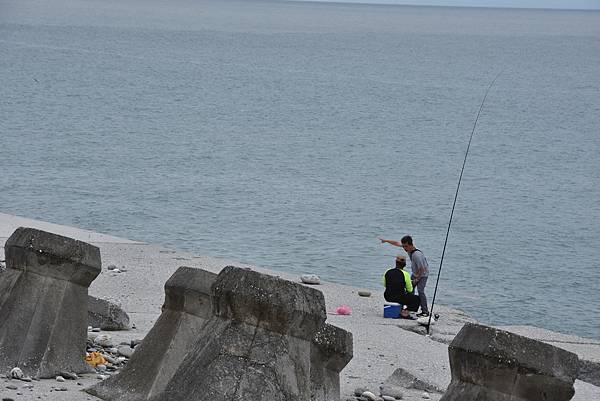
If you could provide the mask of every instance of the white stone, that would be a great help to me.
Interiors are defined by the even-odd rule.
[[[376,401],[378,398],[375,394],[369,391],[364,391],[361,396],[368,399],[372,401]]]
[[[62,376],[58,375],[57,377],[56,375],[56,381],[59,382],[65,382],[65,378]]]
[[[24,375],[21,369],[17,367],[14,367],[10,372],[10,377],[17,379],[22,379]]]
[[[430,397],[429,393],[425,392],[422,394],[422,398],[425,399],[430,399]]]
[[[320,284],[320,278],[318,275],[314,274],[305,274],[300,277],[302,283],[314,285],[316,285]]]

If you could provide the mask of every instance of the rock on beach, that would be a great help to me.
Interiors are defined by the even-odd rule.
[[[302,283],[312,285],[318,285],[322,282],[321,281],[319,276],[315,274],[305,274],[300,277]]]

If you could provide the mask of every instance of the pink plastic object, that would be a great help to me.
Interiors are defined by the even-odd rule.
[[[335,309],[335,313],[339,315],[349,315],[352,313],[352,309],[348,306],[347,306],[343,305],[345,306],[340,306]]]

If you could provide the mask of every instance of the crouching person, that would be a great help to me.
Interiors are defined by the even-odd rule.
[[[383,277],[383,283],[385,287],[384,295],[385,301],[398,303],[404,305],[405,309],[402,310],[401,317],[406,318],[410,317],[408,311],[416,312],[420,305],[420,299],[416,294],[415,296],[410,274],[403,270],[406,265],[406,258],[403,256],[396,256],[396,267],[386,271]]]

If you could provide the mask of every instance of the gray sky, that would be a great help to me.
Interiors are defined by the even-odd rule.
[[[468,6],[491,7],[537,8],[566,9],[587,9],[600,10],[600,0],[505,0],[411,0],[336,0],[342,2],[393,4],[432,5],[445,6]],[[337,1],[335,0],[320,0],[323,1]]]

